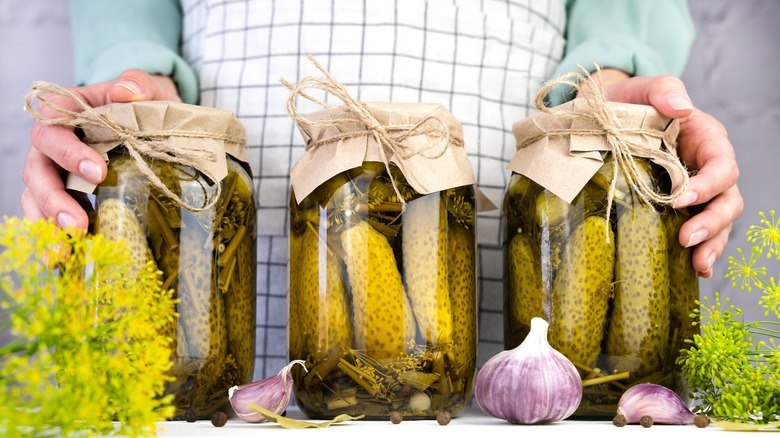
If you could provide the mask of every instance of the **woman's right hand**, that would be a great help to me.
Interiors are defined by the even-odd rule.
[[[62,228],[75,227],[82,230],[87,230],[88,219],[85,211],[73,197],[65,191],[64,176],[70,172],[78,175],[88,182],[99,184],[106,177],[107,167],[101,155],[78,139],[73,128],[47,124],[36,120],[31,132],[31,145],[22,174],[25,189],[21,197],[22,211],[30,220],[51,219]],[[125,70],[116,80],[69,89],[85,100],[89,105],[96,107],[118,102],[154,100],[181,101],[175,84],[170,77],[151,75],[140,69]],[[59,96],[48,96],[49,101],[73,111],[80,111],[70,99]],[[55,110],[43,105],[37,109],[43,117],[62,117]]]

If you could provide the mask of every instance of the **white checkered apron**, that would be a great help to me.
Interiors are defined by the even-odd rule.
[[[308,75],[322,76],[305,57],[311,54],[360,101],[430,102],[443,104],[464,126],[464,141],[481,190],[499,207],[510,175],[505,166],[516,149],[510,125],[532,113],[535,91],[554,70],[563,54],[566,0],[181,0],[184,17],[183,54],[200,75],[201,105],[232,109],[247,128],[249,162],[253,170],[258,202],[257,358],[255,380],[275,374],[287,363],[288,207],[290,196],[289,168],[304,151],[303,141],[284,107],[290,92],[278,81],[282,76],[292,83]],[[478,278],[479,332],[478,365],[503,349],[502,235],[499,210],[478,215]],[[308,102],[298,102],[303,113],[320,109]]]

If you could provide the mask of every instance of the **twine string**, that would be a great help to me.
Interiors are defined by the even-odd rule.
[[[92,126],[102,128],[110,132],[113,136],[102,141],[118,141],[123,144],[139,170],[151,183],[179,205],[193,212],[203,211],[212,208],[218,201],[222,192],[222,188],[214,173],[200,163],[215,163],[219,158],[213,150],[196,146],[184,148],[177,147],[164,141],[171,137],[178,137],[196,139],[212,139],[235,143],[243,143],[243,138],[222,133],[182,130],[152,131],[138,131],[121,126],[107,114],[101,114],[76,93],[58,85],[47,82],[36,82],[25,98],[24,110],[40,122],[48,125],[78,127]],[[192,205],[184,200],[165,185],[147,163],[147,159],[165,161],[195,168],[216,184],[216,192],[206,204],[200,207]],[[70,110],[47,96],[62,96],[73,102],[80,111]],[[37,99],[40,107],[47,107],[57,113],[65,117],[49,117],[34,109],[32,102]]]
[[[577,68],[583,73],[572,72],[564,75],[544,85],[537,94],[535,104],[537,110],[566,119],[590,121],[594,128],[579,128],[553,129],[526,139],[516,146],[520,149],[546,137],[578,135],[604,136],[613,157],[612,178],[607,201],[607,219],[614,199],[619,171],[623,174],[629,188],[645,204],[671,205],[686,192],[689,184],[689,174],[676,155],[666,150],[649,148],[630,141],[628,135],[640,135],[663,140],[669,148],[676,149],[676,140],[667,136],[664,131],[656,129],[632,128],[624,128],[620,121],[608,105],[601,76],[597,75],[598,81],[578,63]],[[682,177],[679,190],[672,194],[666,194],[658,191],[642,177],[643,170],[634,158],[636,156],[646,157],[668,169],[678,169]],[[552,89],[560,85],[566,85],[587,96],[586,101],[591,111],[579,112],[547,107],[545,99]],[[595,62],[596,71],[600,73],[601,67]]]
[[[434,115],[435,110],[423,117],[414,124],[394,125],[385,125],[378,121],[365,106],[351,96],[345,86],[335,79],[311,54],[307,57],[325,77],[307,76],[294,85],[281,77],[280,82],[291,91],[286,106],[287,112],[297,124],[322,127],[345,125],[357,125],[363,128],[355,131],[344,132],[324,138],[310,141],[307,147],[311,148],[352,138],[371,136],[379,146],[378,151],[396,195],[400,202],[406,204],[390,169],[389,152],[401,163],[417,155],[430,159],[435,159],[444,155],[450,146],[463,147],[462,138],[451,135],[448,125]],[[301,97],[327,109],[345,110],[352,116],[321,120],[312,120],[301,114],[296,104],[296,97]],[[319,100],[306,91],[311,89],[319,90],[331,95],[343,103],[343,105],[335,105]],[[426,136],[431,139],[427,145],[418,148],[407,145],[405,141],[418,136]]]

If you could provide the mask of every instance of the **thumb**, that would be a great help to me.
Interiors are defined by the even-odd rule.
[[[140,69],[130,69],[123,72],[108,90],[108,99],[112,102],[126,102],[156,100],[169,100],[180,101],[175,85],[171,79],[163,76],[151,75],[145,71]]]
[[[608,100],[635,104],[650,105],[656,108],[663,115],[672,118],[681,118],[690,115],[695,108],[682,81],[678,78],[670,75],[652,77],[633,77],[626,80],[611,84],[605,87]]]

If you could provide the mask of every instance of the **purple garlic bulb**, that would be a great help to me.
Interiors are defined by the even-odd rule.
[[[547,340],[548,323],[543,318],[532,318],[530,331],[525,340],[516,348],[504,351],[489,359],[480,370],[475,383],[475,399],[482,410],[488,415],[506,420],[512,423],[529,424],[555,422],[571,416],[578,407],[582,398],[582,381],[578,371],[571,361],[550,346]]]

